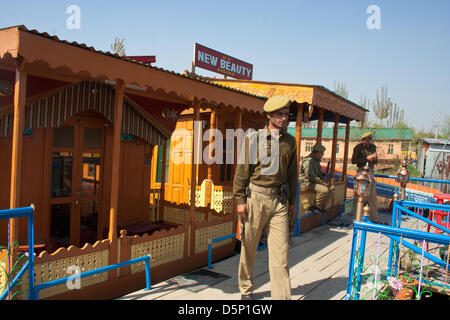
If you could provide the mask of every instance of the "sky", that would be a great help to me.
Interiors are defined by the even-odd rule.
[[[3,1],[0,7],[0,28],[23,24],[28,28],[55,35],[62,39],[86,44],[100,50],[109,51],[115,37],[123,38],[127,55],[156,55],[156,66],[182,73],[186,69],[191,69],[194,43],[198,43],[252,64],[254,69],[253,80],[320,85],[334,91],[336,82],[345,84],[351,101],[359,103],[362,95],[371,100],[375,98],[377,90],[384,86],[388,86],[388,96],[404,110],[407,123],[417,129],[433,130],[439,112],[441,119],[450,114],[450,0],[334,0],[314,1],[292,0],[268,1],[264,0],[188,1],[131,0],[127,1],[86,0],[25,0]],[[80,20],[79,29],[69,29],[66,22],[72,14],[65,12],[71,4],[80,8]],[[223,77],[198,68],[196,72],[205,76]],[[379,20],[379,28],[369,29],[367,23]],[[375,16],[373,11],[367,11],[372,4],[379,8],[379,15]]]

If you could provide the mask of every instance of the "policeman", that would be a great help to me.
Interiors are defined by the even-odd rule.
[[[241,241],[241,253],[238,274],[238,282],[242,300],[253,299],[253,291],[254,287],[252,279],[257,247],[263,230],[266,229],[269,255],[269,269],[272,299],[282,300],[291,298],[291,290],[288,265],[289,221],[294,214],[295,208],[297,181],[297,166],[296,143],[295,138],[287,133],[287,128],[289,121],[289,113],[290,99],[284,96],[274,96],[265,102],[264,109],[269,122],[264,128],[247,135],[239,158],[244,157],[244,161],[238,161],[233,187],[233,191],[236,201],[239,218],[243,220],[244,232]],[[270,156],[270,163],[262,158]],[[252,156],[256,156],[254,161],[250,161]]]
[[[374,176],[374,167],[378,162],[378,157],[376,147],[372,142],[372,132],[366,132],[361,135],[362,142],[356,145],[354,148],[352,156],[352,164],[356,164],[359,172],[368,164],[369,166],[369,174]],[[376,191],[376,184],[375,179],[372,179],[367,200],[370,208],[369,215],[369,220],[378,224],[377,198]]]
[[[315,203],[308,208],[308,211],[313,211],[323,213],[325,213],[324,208],[331,192],[327,182],[324,181],[325,175],[321,171],[320,162],[326,149],[322,144],[315,144],[312,149],[312,153],[303,159],[302,164],[301,162],[299,177],[301,190],[303,191],[307,190],[312,192],[316,195],[315,199]]]

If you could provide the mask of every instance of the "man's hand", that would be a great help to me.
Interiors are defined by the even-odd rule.
[[[239,217],[245,220],[246,220],[248,215],[247,214],[247,208],[246,204],[239,204],[241,205],[237,205],[237,212]]]
[[[373,153],[372,155],[368,156],[367,155],[367,160],[369,161],[373,161],[377,159],[377,153]]]

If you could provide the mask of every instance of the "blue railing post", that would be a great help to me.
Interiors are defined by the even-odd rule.
[[[394,268],[394,272],[392,273],[394,276],[397,275],[399,265],[400,257],[400,241],[395,241],[396,246],[395,249],[395,257]],[[398,209],[401,208],[402,204],[402,200],[397,202],[396,211],[396,224],[393,226],[400,228],[401,228],[401,221],[402,215],[401,210]]]
[[[349,272],[347,286],[347,290],[345,298],[345,300],[350,300],[352,296],[353,290],[354,266],[356,251],[356,245],[358,233],[358,229],[353,228],[353,236],[352,243],[350,260],[349,267]]]
[[[393,263],[393,258],[394,240],[392,239],[390,239],[389,252],[388,260],[387,273],[387,277],[391,276],[391,272]],[[397,215],[398,209],[397,210],[398,204],[398,202],[397,201],[393,201],[393,205],[391,222],[391,226],[394,227],[396,226],[397,219]]]
[[[362,269],[364,264],[365,252],[366,245],[367,231],[363,230],[361,232],[361,237],[359,255],[360,258],[359,263],[357,269],[357,289],[355,294],[355,298],[359,300],[360,294],[359,294],[361,286],[361,277]],[[363,215],[362,220],[364,222],[368,222],[368,217]]]
[[[212,269],[212,244],[218,242],[234,237],[236,237],[236,233],[231,234],[220,237],[218,237],[213,239],[209,239],[208,242],[208,269]]]
[[[299,216],[299,209],[300,197],[299,199],[300,193],[300,182],[298,179],[297,184],[297,189],[296,206],[296,218],[295,220],[296,222],[294,236],[300,236],[300,220],[298,214]]]
[[[147,290],[151,290],[151,279],[150,264],[151,256],[149,253],[148,258],[149,259],[145,259],[145,263],[146,281],[146,288]]]
[[[12,281],[8,281],[8,284],[5,290],[0,294],[0,300],[5,299],[8,294],[13,290],[16,285],[18,281],[25,273],[28,269],[29,275],[29,288],[30,292],[33,292],[34,284],[34,222],[33,218],[34,212],[34,204],[29,207],[24,207],[4,210],[0,210],[0,219],[10,219],[23,217],[27,217],[28,221],[28,260],[19,272]]]
[[[208,241],[208,269],[212,269],[212,242],[210,238]]]
[[[33,209],[32,213],[28,216],[28,242],[29,246],[28,251],[28,265],[29,287],[29,291],[28,298],[29,300],[34,291],[35,282],[34,273],[34,259],[35,261],[34,254],[34,209],[35,209],[34,205],[31,205],[32,209]]]

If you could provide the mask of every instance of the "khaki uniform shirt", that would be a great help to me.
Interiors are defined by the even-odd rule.
[[[300,168],[299,177],[301,188],[303,190],[313,187],[316,184],[321,184],[324,178],[324,174],[321,171],[320,160],[315,159],[312,153],[304,158],[301,164]]]
[[[367,156],[369,156],[376,152],[376,147],[374,144],[370,143],[369,148],[366,149],[363,143],[357,144],[354,148],[352,156],[352,164],[356,164],[358,168],[358,170],[360,170],[365,167],[366,163],[369,162],[369,167],[372,171],[374,169],[374,165],[378,162],[378,159],[371,161],[367,161]]]
[[[249,137],[253,135],[253,138],[259,134],[260,130],[247,135],[245,138],[242,151],[245,152],[245,163],[238,163],[237,166],[233,184],[233,192],[237,204],[245,204],[247,196],[246,193],[246,188],[250,183],[262,187],[278,187],[287,182],[289,186],[289,195],[288,197],[289,205],[294,205],[296,200],[297,180],[297,161],[296,142],[295,138],[286,132],[280,132],[279,141],[279,168],[277,173],[271,175],[263,174],[260,171],[265,167],[269,167],[271,164],[262,164],[258,154],[253,165],[249,159],[249,150],[257,150],[258,148],[249,148]],[[267,130],[266,142],[258,138],[258,144],[262,144],[261,148],[265,149],[267,155],[271,156],[271,133],[267,126],[262,130]]]

